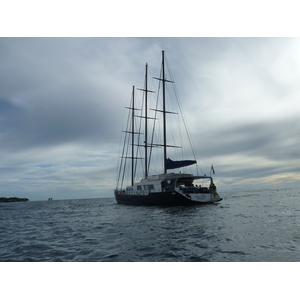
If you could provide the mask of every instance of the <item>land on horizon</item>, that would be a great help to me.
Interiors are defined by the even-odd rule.
[[[26,202],[30,200],[27,198],[10,197],[8,197],[10,198],[4,197],[0,197],[0,202]]]

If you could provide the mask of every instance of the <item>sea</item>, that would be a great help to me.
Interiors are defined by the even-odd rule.
[[[300,189],[274,189],[271,190],[220,192],[223,200],[216,204],[187,207],[150,207],[130,206],[117,204],[114,198],[80,199],[20,202],[16,203],[0,203],[0,262],[300,262]]]
[[[298,279],[300,255],[300,188],[249,191],[220,192],[224,200],[216,204],[188,207],[144,207],[120,205],[112,198],[56,200],[48,201],[35,201],[12,203],[0,203],[0,267],[1,295],[6,299],[17,299],[26,297],[31,299],[118,299],[123,296],[132,299],[198,299],[202,297],[240,299],[245,296],[249,298],[295,298],[298,293]]]

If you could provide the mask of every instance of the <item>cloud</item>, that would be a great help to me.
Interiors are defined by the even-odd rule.
[[[32,199],[40,199],[55,194],[55,198],[89,197],[112,195],[119,153],[120,133],[124,117],[124,108],[130,101],[132,86],[143,87],[145,62],[148,62],[151,76],[157,76],[161,50],[165,50],[167,63],[171,70],[167,72],[168,79],[173,75],[186,119],[201,168],[208,174],[212,162],[215,167],[218,180],[224,182],[223,189],[240,184],[241,188],[247,189],[249,180],[257,178],[266,185],[270,182],[268,178],[280,178],[282,174],[296,183],[299,162],[298,137],[299,128],[298,113],[300,70],[300,39],[296,38],[0,38],[0,155],[1,191],[7,196],[11,196],[12,191],[19,191],[19,196],[29,193]],[[235,178],[229,184],[226,178]]]

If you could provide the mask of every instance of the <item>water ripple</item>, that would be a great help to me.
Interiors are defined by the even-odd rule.
[[[223,203],[209,206],[164,208],[160,207],[137,207],[117,205],[114,199],[96,199],[52,201],[33,201],[25,203],[0,203],[0,230],[1,234],[0,261],[53,261],[57,262],[80,261],[126,262],[139,261],[148,261],[157,262],[164,261],[185,262],[234,261],[298,261],[300,250],[300,236],[297,229],[300,206],[299,198],[300,190],[286,190],[225,193]]]

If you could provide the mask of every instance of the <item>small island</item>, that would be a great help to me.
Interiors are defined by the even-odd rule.
[[[8,198],[4,197],[0,197],[0,203],[3,202],[26,202],[30,200],[27,198],[10,197]]]

